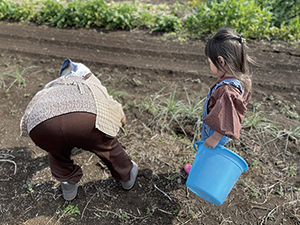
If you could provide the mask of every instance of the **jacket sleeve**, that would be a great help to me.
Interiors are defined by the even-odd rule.
[[[211,97],[209,105],[209,112],[207,116],[204,120],[208,125],[210,127],[214,130],[222,134],[223,135],[233,139],[238,139],[240,134],[241,129],[241,125],[246,114],[247,109],[246,106],[245,101],[239,92],[233,87],[229,87],[232,85],[224,85],[219,88],[215,91]]]

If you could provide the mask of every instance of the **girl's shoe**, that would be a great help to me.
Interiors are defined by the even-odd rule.
[[[186,164],[184,167],[184,171],[188,174],[189,174],[192,166],[191,164]]]
[[[130,180],[125,182],[121,182],[123,189],[128,190],[129,190],[134,186],[138,172],[138,168],[135,162],[133,161],[132,160],[133,166],[130,172]]]
[[[63,195],[64,199],[69,201],[74,199],[77,196],[78,184],[79,183],[73,184],[66,182],[61,182],[61,186],[63,193]]]

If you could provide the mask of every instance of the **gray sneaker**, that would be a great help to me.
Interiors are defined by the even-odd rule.
[[[132,161],[133,165],[133,166],[130,172],[130,180],[125,182],[121,182],[123,189],[128,190],[129,190],[134,186],[138,172],[138,167],[134,161]]]
[[[78,183],[74,184],[73,184],[66,182],[61,182],[61,186],[63,193],[63,195],[64,199],[69,201],[74,199],[76,197],[78,188]]]

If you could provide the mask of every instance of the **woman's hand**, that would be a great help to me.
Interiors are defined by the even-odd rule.
[[[126,119],[126,117],[125,114],[121,121],[123,125],[124,123],[125,125]]]
[[[223,136],[223,135],[215,131],[212,135],[205,140],[204,144],[207,148],[211,148],[214,149],[216,147]]]

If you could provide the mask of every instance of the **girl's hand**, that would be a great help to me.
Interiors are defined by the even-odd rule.
[[[212,149],[210,148],[214,149],[217,145],[219,142],[220,141],[218,141],[213,138],[212,137],[211,135],[210,137],[209,137],[205,140],[204,144],[206,147]]]
[[[205,140],[204,144],[207,148],[211,148],[214,149],[216,147],[223,136],[223,135],[215,131],[212,135]]]

